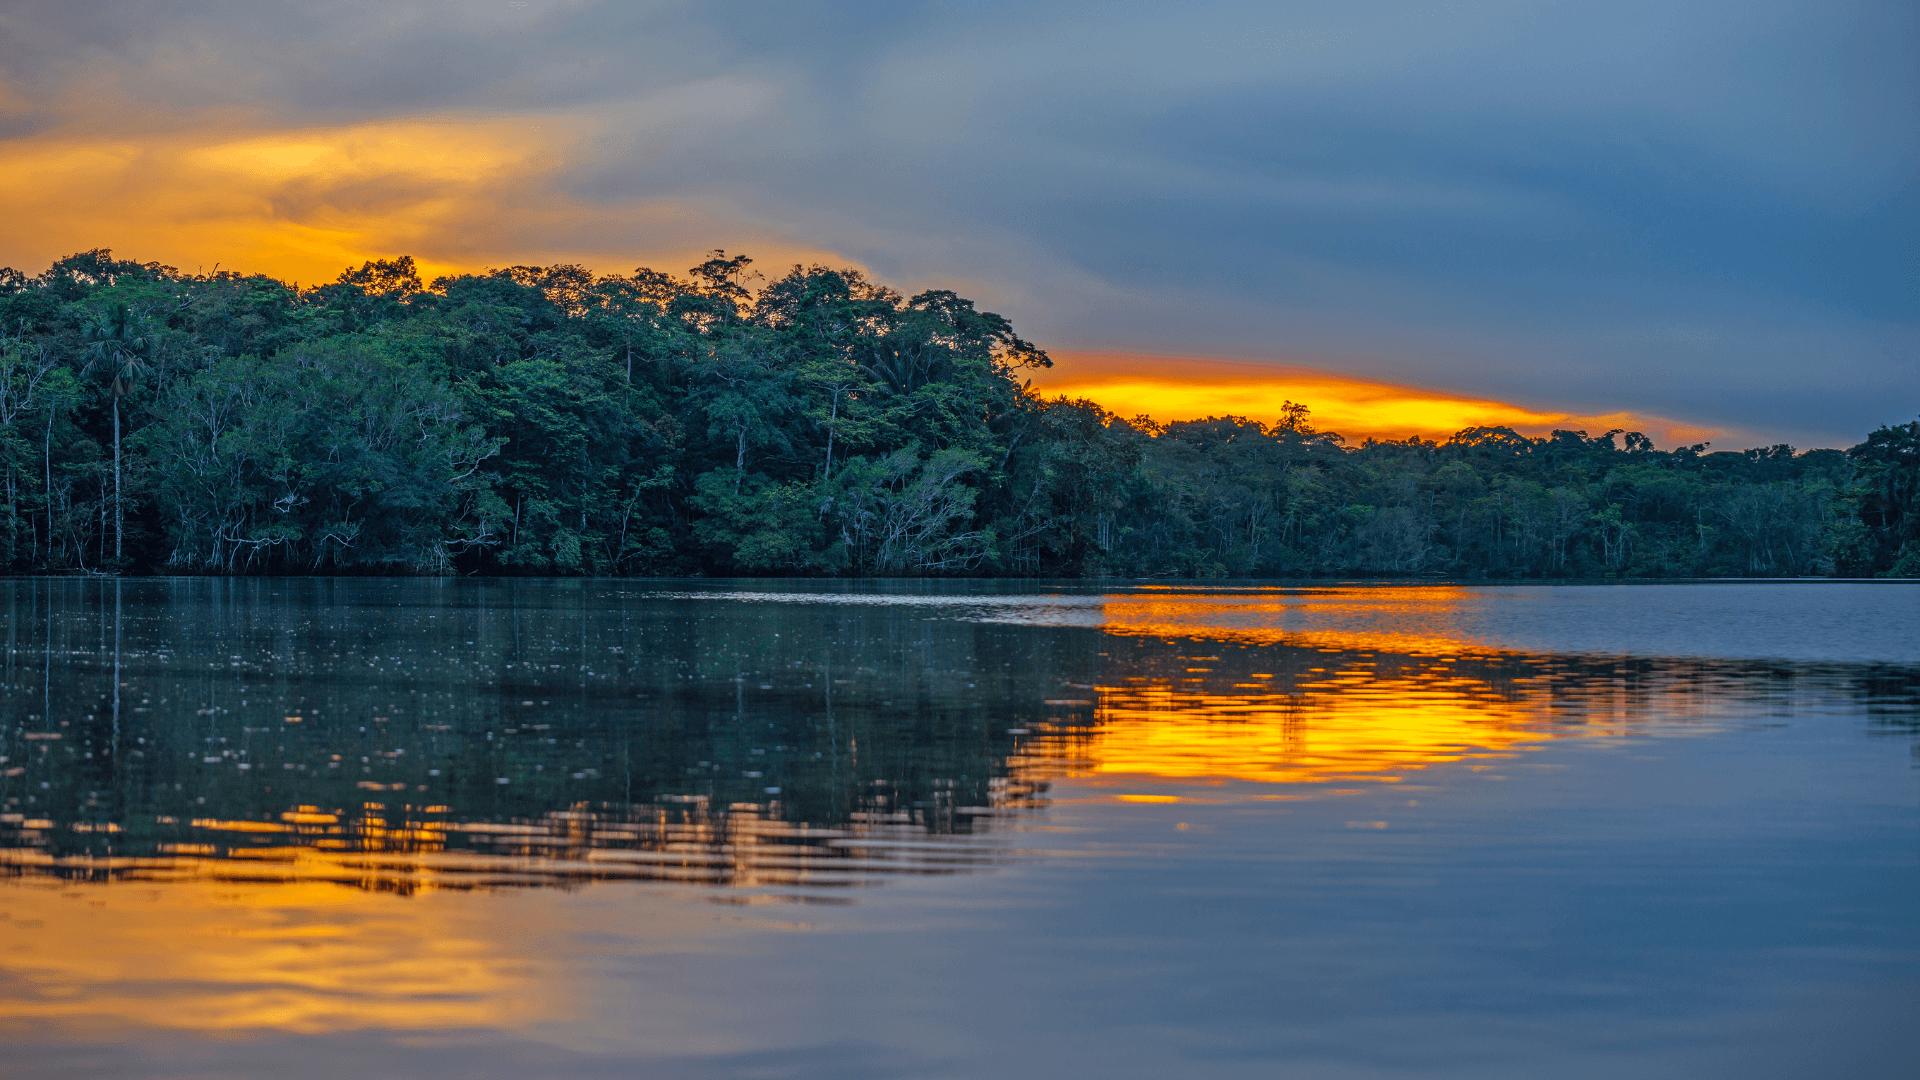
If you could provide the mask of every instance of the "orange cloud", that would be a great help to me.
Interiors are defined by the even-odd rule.
[[[222,267],[315,284],[371,258],[411,253],[428,276],[516,263],[583,262],[602,270],[625,271],[644,261],[672,271],[697,263],[714,244],[748,248],[765,263],[844,259],[741,223],[727,208],[685,200],[657,199],[615,204],[587,204],[552,190],[551,176],[590,157],[596,126],[590,118],[521,116],[418,119],[272,131],[234,129],[134,136],[53,136],[1,142],[0,193],[12,218],[0,245],[0,263],[33,272],[72,252],[109,246],[121,257],[165,262],[189,270]]]
[[[1135,354],[1055,352],[1056,367],[1036,373],[1033,385],[1048,393],[1090,399],[1122,417],[1144,414],[1162,422],[1232,415],[1273,422],[1287,400],[1308,405],[1316,428],[1338,432],[1355,442],[1365,439],[1445,438],[1455,432],[1475,426],[1505,426],[1529,435],[1544,435],[1555,429],[1585,430],[1594,434],[1617,428],[1645,432],[1663,446],[1711,439],[1718,431],[1665,419],[1628,413],[1580,414],[1347,377],[1327,371],[1233,360],[1144,356]]]

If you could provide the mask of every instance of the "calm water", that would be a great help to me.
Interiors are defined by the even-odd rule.
[[[1909,1077],[1920,1048],[1920,587],[1892,584],[1261,588],[822,585],[814,582],[0,581],[0,1039],[9,1077]]]

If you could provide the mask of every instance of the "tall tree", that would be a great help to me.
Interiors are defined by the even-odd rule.
[[[154,341],[150,320],[125,301],[115,300],[86,323],[85,331],[90,365],[97,363],[107,379],[112,412],[114,565],[118,568],[124,561],[125,512],[123,488],[122,401],[131,395],[139,376],[144,372]]]

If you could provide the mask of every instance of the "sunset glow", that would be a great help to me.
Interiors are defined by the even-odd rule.
[[[589,157],[599,126],[590,116],[521,116],[395,120],[326,127],[12,140],[0,174],[0,197],[20,210],[0,244],[0,262],[32,270],[75,251],[108,246],[120,255],[210,272],[217,267],[315,285],[369,259],[412,253],[425,278],[520,263],[580,262],[602,273],[621,273],[643,264],[680,272],[715,244],[750,244],[757,263],[772,268],[799,262],[860,263],[760,228],[744,236],[722,207],[680,197],[613,204],[587,202],[540,188],[548,174]],[[1713,439],[1717,429],[1625,412],[1586,413],[1346,376],[1338,359],[1310,366],[1218,358],[1079,351],[1054,350],[1055,368],[1033,372],[1034,386],[1047,394],[1091,399],[1117,415],[1165,422],[1231,415],[1272,422],[1288,400],[1309,406],[1315,426],[1349,439],[1443,438],[1472,426],[1505,426],[1533,436],[1559,429],[1643,431],[1663,445]]]
[[[425,278],[518,263],[581,262],[609,274],[647,263],[676,272],[714,246],[709,236],[739,236],[712,208],[681,199],[597,206],[535,189],[539,177],[589,151],[595,127],[581,117],[414,119],[290,130],[81,139],[52,137],[12,141],[0,173],[0,197],[20,211],[0,245],[0,260],[32,271],[73,251],[109,246],[123,257],[158,260],[187,269],[257,272],[311,285],[368,260],[412,253]],[[1557,428],[1642,430],[1664,445],[1714,437],[1710,428],[1626,413],[1582,414],[1342,376],[1336,370],[1199,357],[1163,357],[1056,350],[1056,368],[1034,372],[1034,385],[1049,394],[1089,398],[1122,417],[1146,415],[1163,422],[1232,414],[1272,422],[1286,400],[1308,405],[1315,425],[1357,441],[1418,436],[1436,440],[1473,426],[1505,426],[1536,436]],[[763,265],[854,261],[761,231],[750,253]]]
[[[459,269],[429,237],[483,207],[503,171],[551,148],[551,140],[520,124],[415,122],[255,134],[226,139],[48,140],[9,146],[9,162],[0,172],[0,197],[27,209],[4,257],[32,266],[89,247],[111,247],[124,256],[198,267],[257,272],[309,283],[331,280],[346,266],[401,251],[414,251],[425,270],[443,272]]]
[[[411,254],[426,278],[515,264],[584,263],[601,272],[624,273],[645,262],[678,273],[718,243],[752,242],[762,261],[841,261],[830,252],[723,225],[696,199],[656,199],[598,206],[540,188],[554,170],[579,160],[595,134],[590,119],[565,115],[408,119],[314,128],[198,131],[153,136],[58,137],[8,141],[0,176],[0,197],[16,209],[11,226],[0,238],[0,263],[33,272],[75,251],[105,246],[124,258],[158,261],[190,271],[234,270],[309,284],[324,283],[367,260]]]
[[[1123,418],[1146,415],[1161,423],[1231,415],[1273,423],[1288,400],[1308,406],[1315,428],[1339,433],[1355,444],[1369,438],[1443,440],[1457,431],[1479,426],[1506,427],[1537,437],[1557,429],[1584,430],[1593,435],[1616,429],[1645,432],[1663,446],[1712,439],[1718,431],[1661,418],[1627,413],[1581,414],[1341,376],[1333,371],[1228,360],[1069,352],[1057,355],[1055,368],[1035,374],[1033,384],[1047,394],[1090,399]]]
[[[123,256],[205,271],[221,268],[315,285],[367,260],[411,253],[426,278],[504,265],[580,262],[602,273],[623,273],[643,264],[678,272],[719,242],[746,251],[768,269],[799,262],[860,263],[757,226],[743,233],[725,209],[696,198],[674,197],[606,204],[542,189],[551,173],[589,159],[601,126],[592,116],[448,116],[305,128],[209,130],[146,136],[60,137],[9,140],[0,176],[0,197],[19,210],[0,244],[0,262],[32,271],[74,251],[107,246]],[[1712,439],[1716,429],[1624,412],[1583,413],[1346,376],[1337,360],[1310,366],[1215,358],[1075,351],[1055,350],[1056,367],[1034,373],[1034,385],[1045,393],[1090,399],[1126,419],[1143,414],[1163,422],[1231,415],[1272,422],[1288,400],[1309,406],[1315,426],[1349,439],[1443,438],[1471,426],[1504,426],[1533,436],[1564,428],[1601,432],[1617,428],[1646,432],[1662,445]]]

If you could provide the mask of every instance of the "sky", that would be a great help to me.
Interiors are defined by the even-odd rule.
[[[190,269],[237,268],[316,284],[365,259],[408,253],[436,272],[573,261],[603,272],[691,267],[710,248],[751,255],[769,276],[798,261],[855,266],[903,291],[949,287],[1004,315],[1062,362],[1038,384],[1164,419],[1228,411],[1270,420],[1287,397],[1347,434],[1444,434],[1472,422],[1646,430],[1661,444],[1843,446],[1920,414],[1920,14],[1912,2],[1408,3],[830,3],[340,0],[324,3],[8,0],[0,14],[0,263],[36,273],[57,257],[97,247]]]

